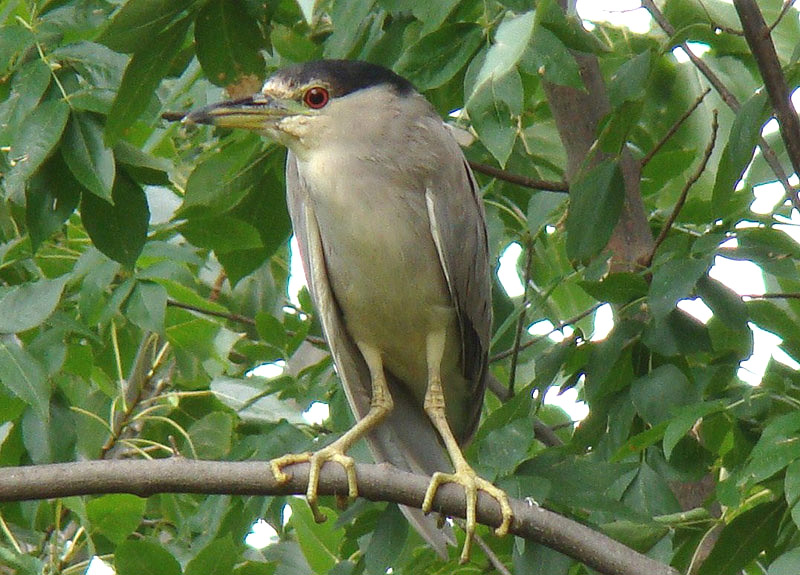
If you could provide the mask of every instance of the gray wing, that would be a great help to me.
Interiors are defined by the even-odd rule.
[[[467,412],[471,414],[461,441],[465,444],[477,428],[485,389],[492,316],[488,245],[484,207],[475,178],[463,154],[452,136],[443,128],[443,139],[447,141],[444,154],[449,154],[453,159],[442,163],[453,168],[437,172],[426,190],[426,200],[432,233],[460,324],[462,347],[462,368],[464,377],[472,384]]]
[[[328,279],[322,242],[315,213],[306,188],[298,174],[296,158],[289,151],[286,170],[287,202],[294,232],[297,239],[311,296],[320,318],[324,334],[335,363],[349,403],[357,419],[362,419],[370,409],[371,383],[368,368],[345,326],[340,310]],[[388,462],[403,470],[430,475],[436,471],[448,471],[452,469],[448,456],[427,415],[399,382],[387,373],[394,408],[385,421],[367,437],[367,441],[376,462]],[[425,516],[420,510],[401,506],[402,511],[417,530],[443,558],[447,558],[447,544],[456,544],[450,527],[438,528],[436,518]]]

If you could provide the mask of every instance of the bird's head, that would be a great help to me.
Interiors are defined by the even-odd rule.
[[[359,61],[335,60],[320,60],[285,68],[268,78],[260,92],[248,97],[217,103],[189,113],[183,120],[188,123],[212,124],[220,127],[248,129],[262,134],[288,147],[300,157],[329,140],[341,142],[354,134],[363,135],[365,130],[375,129],[381,123],[386,130],[386,121],[392,117],[391,108],[400,106],[404,102],[416,100],[413,96],[417,94],[410,82],[381,66]]]

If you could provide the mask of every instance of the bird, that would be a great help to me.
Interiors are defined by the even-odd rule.
[[[447,544],[455,542],[450,528],[429,516],[438,486],[454,482],[464,488],[466,504],[465,541],[459,560],[467,562],[476,526],[477,493],[482,490],[499,502],[503,522],[494,530],[499,537],[507,533],[513,517],[507,494],[474,471],[460,451],[477,429],[487,380],[492,317],[490,268],[485,215],[480,191],[466,158],[451,131],[426,98],[408,80],[380,65],[355,60],[318,60],[281,68],[267,79],[259,93],[217,103],[187,113],[183,122],[254,131],[288,148],[286,163],[286,198],[312,300],[356,423],[335,441],[313,453],[288,454],[269,462],[277,481],[289,480],[284,468],[299,461],[311,463],[306,498],[317,521],[324,521],[317,499],[319,473],[326,461],[340,464],[347,473],[349,500],[358,496],[354,462],[346,452],[358,439],[365,438],[376,461],[432,476],[421,509],[402,508],[413,525],[441,556],[447,558]]]

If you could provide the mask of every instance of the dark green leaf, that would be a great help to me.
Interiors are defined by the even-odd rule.
[[[222,86],[234,84],[243,76],[248,75],[263,79],[264,69],[264,62],[259,50],[263,48],[263,40],[257,23],[247,12],[244,4],[227,0],[210,0],[199,12],[195,21],[194,37],[197,57],[207,77],[213,82]]]
[[[81,204],[81,215],[83,224],[96,247],[110,258],[128,267],[133,267],[145,243],[150,214],[145,194],[139,186],[122,174],[118,174],[112,193],[113,205],[92,194],[83,194]]]
[[[541,76],[546,80],[554,84],[571,87],[583,90],[583,84],[579,68],[572,53],[568,51],[562,42],[548,29],[541,27],[536,27],[531,44],[524,54],[520,63],[525,71],[532,76]]]
[[[0,105],[0,145],[10,145],[18,132],[20,124],[30,112],[34,110],[50,84],[52,77],[52,73],[48,65],[38,58],[23,65],[17,70],[11,83],[11,91]]]
[[[697,283],[697,293],[712,310],[717,317],[731,329],[747,329],[747,323],[749,319],[747,309],[741,297],[734,291],[717,280],[704,274]]]
[[[421,38],[405,51],[394,67],[397,73],[407,78],[420,90],[424,91],[442,86],[456,75],[469,61],[481,44],[483,33],[481,26],[469,23],[457,23],[446,25]]]
[[[56,155],[49,159],[33,177],[26,190],[26,222],[34,252],[57,230],[61,227],[78,206],[82,187],[69,170],[61,157]]]
[[[52,314],[59,302],[68,277],[67,275],[54,279],[43,279],[38,281],[7,287],[0,286],[0,333],[16,333],[31,329],[41,324]]]
[[[723,528],[719,538],[706,559],[699,568],[698,575],[729,575],[739,572],[764,550],[774,545],[784,509],[782,505],[777,503],[763,503],[739,515]]]
[[[79,112],[71,114],[71,119],[66,130],[64,142],[61,149],[64,159],[77,180],[93,193],[110,202],[115,175],[115,165],[113,151],[104,145],[101,125],[91,114]]]
[[[679,368],[672,364],[665,364],[656,368],[646,375],[635,380],[631,387],[631,400],[639,413],[645,421],[652,425],[656,425],[671,418],[676,410],[681,407],[694,402],[698,399],[698,392]]]
[[[528,230],[535,236],[543,229],[546,224],[553,223],[553,217],[555,213],[561,210],[568,200],[568,195],[542,191],[533,194],[528,203],[527,212]]]
[[[784,487],[785,497],[793,520],[796,526],[800,526],[800,460],[795,460],[787,466],[784,482]]]
[[[131,494],[108,494],[90,500],[86,505],[86,510],[93,533],[100,533],[115,543],[120,544],[124,541],[126,537],[136,529],[142,521],[145,509],[146,500]]]
[[[650,309],[654,317],[658,320],[663,318],[674,309],[678,301],[689,296],[693,290],[696,283],[709,267],[709,261],[686,258],[680,258],[667,261],[655,269],[648,296]]]
[[[15,396],[21,399],[33,408],[39,420],[45,422],[49,421],[49,405],[51,390],[45,377],[45,373],[41,365],[28,351],[23,348],[10,336],[0,336],[0,383]]]
[[[597,254],[607,244],[618,221],[625,195],[623,176],[617,163],[613,161],[604,161],[579,176],[578,180],[571,186],[570,203],[566,224],[567,236],[567,254],[572,260],[585,261]]]
[[[167,291],[163,286],[157,283],[146,281],[137,281],[135,286],[126,301],[125,314],[130,320],[144,330],[163,334],[167,299]]]
[[[141,44],[126,68],[116,97],[109,112],[105,129],[105,141],[109,146],[117,142],[147,108],[161,79],[167,74],[183,43],[191,20],[187,18],[183,18]]]
[[[390,503],[381,515],[373,532],[368,546],[365,553],[365,574],[370,575],[384,575],[389,567],[393,566],[405,545],[408,533],[408,522],[396,505]]]
[[[770,477],[800,458],[800,412],[796,411],[776,418],[763,430],[761,437],[751,452],[748,463],[743,473],[748,485],[753,485]]]
[[[186,565],[184,575],[229,575],[233,573],[234,566],[238,561],[238,553],[230,534],[213,541],[206,546]]]
[[[625,102],[641,100],[645,95],[650,69],[651,55],[649,49],[623,63],[612,77],[608,89],[611,106],[617,108]]]
[[[653,318],[647,325],[643,337],[643,341],[650,349],[663,356],[669,357],[681,354],[690,354],[706,352],[713,350],[710,333],[704,324],[683,310],[675,308],[663,318],[657,319]]]
[[[134,53],[146,46],[155,42],[154,38],[166,28],[180,12],[195,1],[193,0],[129,0],[114,16],[99,38],[100,42],[118,52]]]
[[[6,193],[13,201],[19,202],[23,199],[24,189],[28,179],[32,176],[50,155],[60,140],[66,124],[69,113],[69,107],[63,100],[50,100],[40,105],[26,117],[14,138],[8,156],[14,163],[3,180]]]
[[[767,119],[766,112],[768,100],[766,90],[757,93],[742,105],[733,124],[718,167],[712,195],[712,205],[715,215],[720,216],[728,215],[729,203],[737,182],[742,176],[753,155],[762,126]]]
[[[537,33],[541,27],[555,34],[558,38],[567,48],[581,52],[598,53],[606,49],[597,38],[585,28],[577,14],[567,14],[555,0],[540,0],[536,5],[536,15]]]
[[[648,285],[645,279],[641,275],[628,272],[612,273],[598,282],[592,282],[582,281],[579,285],[588,293],[600,301],[608,302],[618,304],[625,304],[645,296],[648,290]]]
[[[708,415],[721,411],[725,408],[725,404],[721,401],[714,401],[712,402],[704,402],[683,407],[675,412],[675,417],[670,421],[664,433],[663,445],[664,455],[668,460],[673,450],[679,441],[693,428],[697,421]]]
[[[481,88],[472,94],[466,105],[472,125],[484,146],[489,150],[501,166],[504,166],[510,155],[517,135],[517,128],[513,117],[521,113],[523,94],[523,88],[520,76],[515,69],[502,76],[492,77],[481,84]]]
[[[251,225],[239,219],[227,215],[210,218],[198,218],[189,220],[179,227],[180,232],[191,242],[197,246],[212,249],[218,254],[228,253],[234,251],[258,248],[263,246],[259,231]]]
[[[180,565],[173,555],[158,543],[148,540],[130,539],[117,546],[114,556],[114,567],[118,575],[181,575],[181,569]]]

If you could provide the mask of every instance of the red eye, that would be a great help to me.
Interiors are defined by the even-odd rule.
[[[322,87],[312,87],[305,92],[303,96],[303,101],[309,108],[316,109],[323,108],[328,102],[330,98],[328,90]]]

